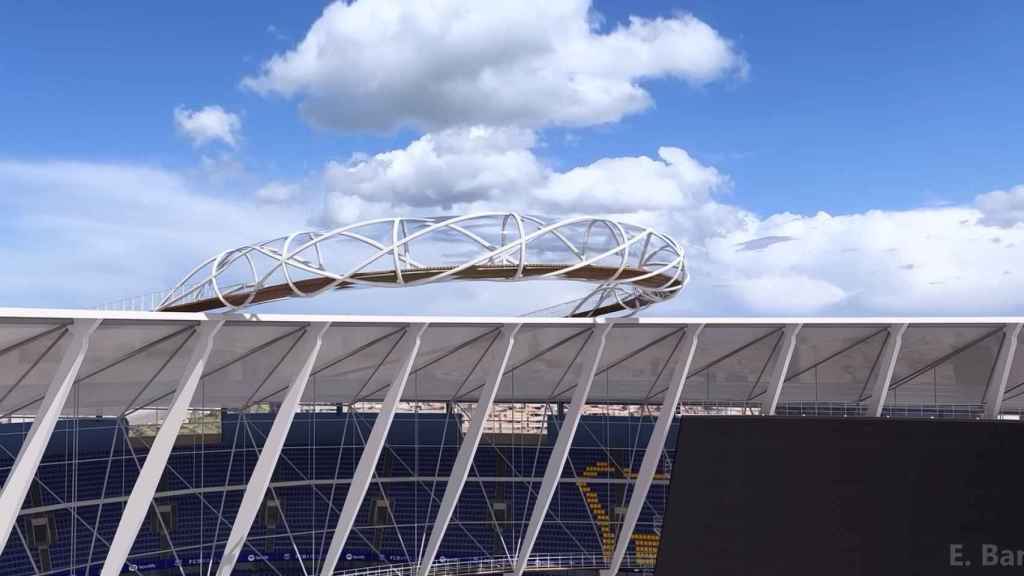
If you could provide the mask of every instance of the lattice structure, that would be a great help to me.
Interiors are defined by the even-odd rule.
[[[566,306],[566,316],[594,316],[623,311],[633,312],[675,296],[683,287],[687,279],[682,248],[669,236],[649,228],[596,217],[576,217],[554,222],[515,213],[486,213],[453,217],[376,219],[326,231],[305,231],[221,252],[196,267],[163,298],[157,309],[169,311],[202,311],[222,308],[235,309],[289,297],[312,297],[329,290],[357,287],[396,287],[421,285],[454,280],[519,281],[537,279],[583,281],[597,286],[585,297]]]
[[[669,492],[669,474],[685,475],[693,467],[673,441],[696,415],[809,415],[835,417],[1019,419],[1024,410],[1024,361],[1019,352],[1024,318],[548,319],[528,318],[223,315],[0,309],[0,374],[0,442],[0,576],[90,574],[103,576],[273,574],[281,576],[401,574],[421,576],[489,572],[522,574],[596,570],[609,574],[650,570],[657,556]]]

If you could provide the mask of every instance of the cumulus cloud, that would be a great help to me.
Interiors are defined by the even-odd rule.
[[[240,117],[236,114],[225,111],[222,107],[215,105],[210,105],[197,110],[188,109],[180,106],[175,108],[173,112],[175,124],[179,132],[191,140],[196,147],[212,142],[219,141],[233,148],[238,147],[242,125]]]
[[[981,212],[973,207],[961,206],[897,211],[875,210],[860,214],[832,215],[823,212],[810,216],[779,214],[764,218],[748,217],[734,230],[692,247],[690,262],[694,273],[688,296],[673,306],[714,311],[747,310],[753,313],[908,314],[968,314],[1021,312],[1024,308],[1024,279],[1014,264],[1024,257],[1024,228],[1007,230],[987,225]],[[776,242],[757,250],[736,250],[738,246],[767,237],[789,237],[786,242]]]
[[[729,186],[729,180],[712,167],[700,163],[681,148],[661,147],[656,158],[646,156],[607,158],[563,172],[552,169],[533,151],[538,144],[532,130],[478,126],[426,134],[406,147],[367,157],[356,157],[344,163],[330,162],[324,171],[327,199],[326,222],[340,223],[397,212],[513,210],[551,214],[589,213],[626,214],[646,220],[664,219],[672,210],[716,212],[719,219],[727,219],[732,210],[713,201],[713,193]]]
[[[609,215],[665,230],[685,244],[692,280],[683,296],[660,306],[658,313],[701,314],[863,314],[1020,312],[1024,307],[1024,276],[1013,265],[1024,257],[1024,226],[1012,227],[1012,193],[1002,192],[980,195],[974,205],[837,215],[825,213],[806,215],[783,213],[763,217],[723,200],[718,191],[730,189],[730,178],[679,148],[662,147],[652,156],[607,158],[561,171],[551,168],[537,153],[539,146],[533,133],[522,129],[477,127],[453,129],[425,135],[404,148],[330,165],[325,169],[326,202],[325,221],[331,225],[387,215],[513,210],[556,217],[582,213]]]
[[[764,218],[715,198],[713,187],[686,191],[693,179],[676,176],[675,191],[657,209],[632,186],[633,207],[618,199],[604,206],[622,219],[653,224],[684,242],[692,281],[681,296],[657,307],[658,315],[869,314],[988,314],[1024,312],[1024,276],[1015,265],[1024,259],[1024,226],[1002,227],[986,222],[987,214],[973,205],[839,215],[774,214]],[[171,286],[194,264],[220,250],[309,227],[310,206],[301,203],[275,204],[216,193],[182,174],[147,166],[96,163],[0,161],[0,209],[12,216],[0,224],[0,234],[16,240],[0,247],[0,255],[13,271],[0,286],[0,299],[5,305],[88,306]],[[586,288],[556,283],[523,287],[466,284],[420,289],[414,298],[396,298],[394,292],[374,290],[281,304],[288,311],[517,314],[581,296]],[[364,196],[329,191],[328,198],[351,211],[348,221],[369,216],[368,207],[382,215],[432,213],[444,203],[405,194],[375,195],[371,179],[363,179]],[[555,217],[572,210],[496,177],[487,187],[518,191],[514,208]],[[639,176],[656,182],[674,169],[670,155],[639,163],[652,173]],[[542,187],[550,192],[562,175],[591,165],[556,173],[534,157]],[[452,211],[501,208],[493,198],[483,191]],[[610,175],[621,163],[597,161]],[[73,282],[53,282],[54,273],[73,278]],[[491,153],[500,158],[504,147],[495,146]],[[511,150],[527,141],[510,139]],[[459,150],[456,140],[447,140],[452,150]],[[376,172],[387,183],[388,170]],[[375,156],[354,163],[374,163]]]
[[[330,190],[374,204],[401,205],[416,208],[437,208],[449,210],[456,205],[466,205],[492,200],[516,202],[517,197],[537,186],[546,178],[547,170],[531,151],[535,141],[533,133],[527,130],[512,128],[475,127],[445,130],[439,133],[425,135],[403,148],[367,157],[356,157],[345,163],[331,162],[326,166],[325,177]],[[327,214],[334,221],[343,220],[336,214]]]
[[[979,195],[976,200],[976,206],[983,216],[982,223],[1000,227],[1011,227],[1024,224],[1024,185],[1019,185],[1007,190],[998,190]]]
[[[606,212],[618,213],[681,208],[698,205],[709,201],[711,193],[727,185],[727,180],[715,168],[701,164],[681,148],[662,147],[657,150],[657,159],[644,156],[633,157],[603,158],[589,165],[575,168],[563,173],[553,174],[543,187],[534,193],[538,199],[563,211]]]
[[[398,2],[391,0],[360,0],[331,3],[295,48],[268,59],[258,74],[243,79],[243,85],[260,93],[300,98],[302,113],[315,125],[339,130],[384,131],[406,126],[431,130],[467,124],[517,125],[527,127],[550,125],[582,126],[613,122],[649,107],[652,99],[641,83],[656,78],[677,78],[699,86],[731,75],[743,76],[748,65],[729,40],[706,23],[689,14],[652,19],[634,17],[610,30],[601,30],[588,0],[526,0],[518,2],[484,3],[467,0],[436,2]]]

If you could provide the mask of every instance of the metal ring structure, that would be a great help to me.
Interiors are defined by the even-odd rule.
[[[470,215],[415,218],[383,218],[356,223],[327,231],[303,231],[222,252],[198,265],[165,296],[156,309],[163,311],[203,311],[240,308],[291,297],[309,298],[333,289],[416,286],[454,280],[521,281],[539,279],[581,281],[597,285],[588,295],[567,305],[567,317],[587,317],[619,312],[633,313],[677,295],[687,281],[683,250],[673,238],[649,228],[599,217],[580,216],[549,222],[539,217],[512,213],[483,213]]]

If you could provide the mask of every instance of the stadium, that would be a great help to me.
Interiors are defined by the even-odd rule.
[[[0,309],[0,574],[361,575],[677,573],[663,561],[671,518],[703,509],[706,494],[676,484],[698,472],[699,456],[683,450],[689,423],[785,422],[800,430],[834,422],[952,422],[1013,428],[1024,408],[1024,359],[1016,354],[1024,318],[658,318],[656,305],[681,293],[687,280],[682,248],[655,230],[598,218],[575,218],[554,223],[510,213],[370,221],[327,232],[304,232],[224,252],[202,263],[167,293],[99,310]],[[593,284],[591,292],[562,306],[519,317],[393,316],[266,313],[256,305],[356,289],[386,290],[447,281],[527,282],[545,279]]]

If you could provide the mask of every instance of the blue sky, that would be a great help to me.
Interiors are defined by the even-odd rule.
[[[426,120],[367,130],[344,122],[319,122],[300,110],[313,91],[333,89],[335,79],[308,80],[288,96],[278,83],[262,91],[242,83],[259,76],[269,58],[293,51],[323,13],[325,4],[313,3],[8,3],[0,20],[0,70],[5,80],[0,95],[0,156],[9,170],[58,163],[150,171],[178,179],[187,192],[214,201],[239,202],[259,212],[253,193],[271,181],[293,187],[298,196],[287,209],[273,209],[288,223],[334,222],[338,218],[319,213],[326,197],[350,194],[330,179],[328,166],[405,148],[418,139],[471,124],[528,131],[533,143],[521,146],[545,169],[557,175],[610,158],[658,157],[659,146],[677,147],[719,174],[722,181],[698,192],[698,204],[665,204],[664,210],[695,211],[705,201],[732,209],[744,223],[693,233],[707,223],[677,216],[667,225],[684,238],[707,273],[704,284],[748,282],[759,289],[781,277],[781,294],[791,292],[793,278],[839,289],[810,308],[767,307],[749,298],[697,294],[680,312],[702,309],[724,313],[916,311],[918,296],[890,310],[880,303],[883,290],[901,287],[897,278],[878,287],[845,280],[844,271],[818,273],[816,259],[772,269],[715,252],[762,235],[796,235],[809,241],[817,212],[858,219],[874,210],[914,219],[938,210],[916,237],[922,240],[949,222],[979,224],[966,238],[990,242],[972,247],[961,238],[947,238],[965,260],[995,243],[1012,244],[1023,226],[1016,220],[989,215],[978,197],[997,190],[1006,192],[984,206],[1015,215],[1024,202],[1024,109],[1024,38],[1015,27],[1024,17],[1022,3],[816,2],[767,3],[701,2],[596,3],[588,16],[601,22],[597,37],[629,25],[630,17],[678,19],[691,15],[712,29],[732,57],[707,78],[674,69],[667,55],[661,72],[628,79],[647,93],[650,105],[604,118],[569,121],[556,109],[512,117],[485,111],[459,118],[449,112],[410,111],[403,91],[387,112]],[[39,187],[23,172],[5,179],[8,198],[0,228],[12,245],[50,246],[41,229],[23,225],[21,215],[41,216],[63,204],[56,179],[42,196],[56,200],[32,205],[24,196]],[[995,305],[970,302],[978,287],[940,272],[913,282],[934,292],[924,311],[953,312],[1021,311],[1021,300],[1006,293]],[[214,105],[239,118],[236,146],[213,139],[199,144],[174,121],[174,109],[196,110]],[[170,282],[186,270],[140,274],[136,268],[110,268],[129,289]],[[32,290],[7,288],[0,305],[45,305]],[[98,183],[96,197],[111,212],[89,221],[93,231],[110,223],[119,206]],[[60,293],[63,305],[92,305],[98,293]],[[425,200],[391,195],[395,207],[429,209]],[[926,263],[910,260],[893,263],[894,270],[921,270]],[[214,231],[206,230],[210,254],[224,248]],[[42,279],[31,265],[22,271],[25,286]],[[515,32],[484,49],[502,53],[501,42],[516,43]],[[166,255],[172,262],[189,261],[192,251]],[[779,223],[779,214],[800,214],[805,220]],[[329,66],[346,66],[343,45]],[[611,76],[622,74],[613,60],[601,69]],[[635,207],[639,220],[650,217],[651,205]],[[339,21],[357,17],[351,10],[337,13]],[[342,108],[345,92],[330,96]],[[147,191],[144,177],[137,194],[161,194]],[[630,214],[618,204],[610,212]]]

